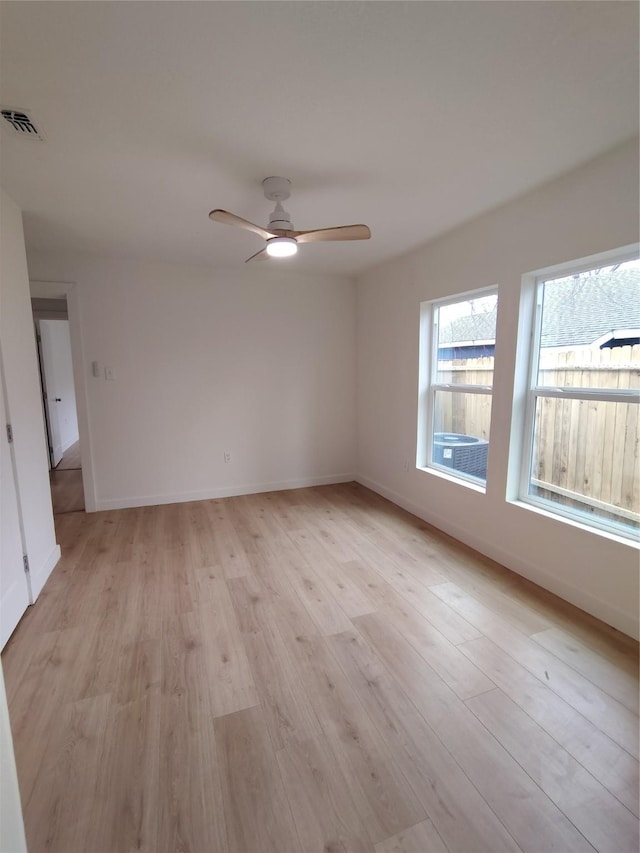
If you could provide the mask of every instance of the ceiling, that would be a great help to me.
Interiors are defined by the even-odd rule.
[[[208,221],[208,210],[219,206],[263,225],[273,205],[262,196],[261,179],[274,173],[293,180],[293,193],[286,206],[297,229],[364,222],[372,228],[370,242],[307,245],[285,266],[295,269],[354,274],[423,243],[454,226],[592,158],[638,133],[638,3],[626,2],[391,2],[1,2],[0,7],[0,105],[27,108],[44,131],[46,142],[22,141],[1,130],[0,181],[23,209],[29,249],[69,250],[210,266],[238,266],[263,245],[257,236]]]

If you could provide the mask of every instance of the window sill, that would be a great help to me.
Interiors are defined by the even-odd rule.
[[[508,504],[525,510],[585,532],[603,537],[608,540],[640,550],[640,539],[630,532],[628,536],[611,530],[582,522],[577,519],[546,508],[535,502],[519,498],[512,500],[507,500]]]
[[[451,474],[446,471],[431,466],[427,467],[416,466],[416,470],[460,486],[462,486],[482,495],[486,495],[486,486],[473,482],[462,477],[456,476]]]

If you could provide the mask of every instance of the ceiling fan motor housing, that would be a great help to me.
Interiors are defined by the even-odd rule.
[[[277,202],[274,211],[270,214],[269,225],[269,230],[294,230],[293,226],[290,219],[290,215],[282,206],[282,202],[290,197],[291,189],[291,183],[289,179],[277,176],[271,176],[263,180],[263,191],[265,196],[268,200]]]
[[[292,231],[294,230],[293,225],[290,219],[290,214],[284,209],[279,201],[278,201],[274,210],[270,215],[269,222],[269,230],[285,230]]]

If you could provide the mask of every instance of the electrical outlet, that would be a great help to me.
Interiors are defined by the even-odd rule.
[[[225,451],[224,454],[224,460],[225,464],[230,463],[231,463],[232,459],[231,452],[229,451]]]

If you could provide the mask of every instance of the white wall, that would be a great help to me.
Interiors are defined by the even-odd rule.
[[[527,272],[630,244],[638,239],[638,150],[637,139],[522,198],[478,218],[422,248],[364,274],[357,283],[358,371],[357,375],[358,479],[421,517],[627,633],[638,636],[638,549],[505,501],[521,276]],[[416,459],[419,320],[419,302],[496,284],[500,287],[496,361],[487,492],[486,496],[422,470],[403,471],[404,458]]]
[[[348,279],[282,271],[282,267],[260,265],[224,272],[200,268],[97,258],[79,255],[28,255],[31,280],[75,281],[85,360],[82,381],[86,388],[90,451],[97,509],[187,500],[353,478],[355,456],[355,285]],[[115,381],[92,377],[91,361],[114,369]],[[232,463],[224,464],[223,452],[231,451]]]
[[[8,417],[13,426],[18,495],[25,538],[25,544],[31,570],[31,591],[34,600],[61,554],[55,538],[40,395],[40,389],[21,212],[7,193],[0,191],[0,340],[6,384]]]
[[[53,387],[48,389],[49,397],[53,396],[62,400],[57,406],[58,421],[62,454],[78,440],[78,428],[69,325],[69,321],[65,319],[41,319],[39,325],[46,327],[48,331],[50,366],[51,374],[53,378]]]

